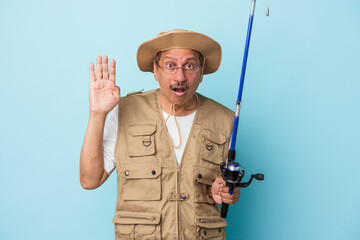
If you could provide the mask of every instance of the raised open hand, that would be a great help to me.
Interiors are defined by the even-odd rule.
[[[114,59],[111,60],[110,67],[110,74],[108,71],[108,57],[105,55],[103,58],[103,64],[101,56],[97,56],[96,72],[96,76],[94,70],[94,64],[90,62],[89,79],[90,77],[89,92],[89,98],[90,112],[97,113],[106,114],[112,110],[120,101],[120,88],[115,85],[115,68],[116,64]]]

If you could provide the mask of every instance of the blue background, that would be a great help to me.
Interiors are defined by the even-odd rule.
[[[93,191],[82,190],[79,181],[79,157],[88,118],[88,66],[97,56],[106,54],[117,61],[117,81],[123,94],[140,89],[148,90],[158,87],[152,75],[138,70],[135,58],[137,47],[160,32],[180,28],[202,32],[217,40],[223,47],[223,64],[217,73],[205,77],[198,91],[235,110],[238,85],[251,0],[213,1],[209,0],[187,1],[35,1],[0,0],[0,102],[1,106],[0,131],[0,239],[114,239],[113,220],[116,198],[116,178],[114,173],[103,186]],[[258,0],[256,8],[246,76],[237,145],[237,159],[247,168],[247,177],[254,172],[263,172],[266,178],[264,182],[254,182],[250,188],[243,189],[240,202],[229,208],[227,233],[228,239],[328,239],[360,240],[360,182],[358,177],[360,168],[360,99],[359,95],[360,83],[359,65],[360,47],[360,1],[306,0],[299,1],[277,0]],[[268,3],[270,7],[270,17],[265,14]]]

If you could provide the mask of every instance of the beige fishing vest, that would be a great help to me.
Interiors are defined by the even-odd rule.
[[[187,141],[180,165],[177,164],[171,141],[164,127],[164,121],[157,90],[136,94],[122,98],[119,104],[119,120],[117,140],[115,150],[117,178],[117,197],[116,213],[114,219],[116,240],[135,239],[161,239],[165,240],[180,239],[225,239],[224,227],[228,225],[225,220],[220,217],[220,209],[211,196],[211,188],[213,180],[221,174],[219,163],[225,159],[230,139],[233,120],[233,112],[212,100],[199,94],[199,104],[189,137]]]

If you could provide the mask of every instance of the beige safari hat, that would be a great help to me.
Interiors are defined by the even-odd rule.
[[[205,59],[204,74],[208,74],[213,73],[217,71],[220,65],[221,61],[221,46],[215,41],[209,37],[203,34],[186,30],[178,29],[167,32],[164,32],[157,35],[157,37],[145,42],[139,46],[137,53],[137,62],[139,67],[141,71],[148,72],[153,72],[153,61],[156,55],[159,51],[163,51],[171,49],[178,48],[192,49],[197,51],[201,53]]]

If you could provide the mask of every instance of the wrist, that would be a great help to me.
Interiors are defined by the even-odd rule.
[[[105,122],[105,120],[107,116],[108,113],[102,112],[95,112],[90,110],[89,121],[101,122]]]

